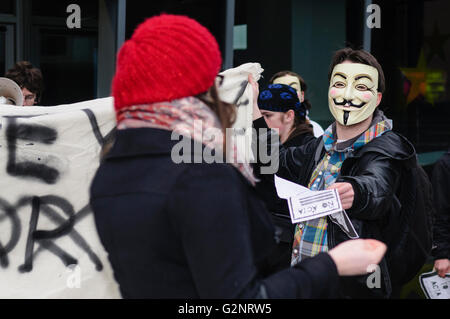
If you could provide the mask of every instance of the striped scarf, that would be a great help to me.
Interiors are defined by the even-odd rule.
[[[222,152],[224,145],[224,135],[218,117],[207,105],[197,98],[193,97],[188,97],[168,102],[161,102],[145,105],[130,106],[121,109],[116,113],[118,123],[117,128],[118,130],[144,127],[168,130],[190,138],[205,145],[215,151],[215,153]],[[231,154],[227,154],[226,162],[236,167],[245,178],[254,186],[256,181],[250,164],[237,159],[238,158],[236,142],[231,133],[227,141],[232,146],[229,148]]]

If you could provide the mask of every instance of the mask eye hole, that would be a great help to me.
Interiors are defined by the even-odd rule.
[[[341,82],[336,82],[333,86],[336,88],[344,88],[346,86],[345,83]]]
[[[357,90],[362,91],[367,91],[368,89],[368,87],[366,85],[362,84],[358,84],[356,87]]]

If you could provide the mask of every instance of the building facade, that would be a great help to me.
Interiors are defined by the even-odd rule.
[[[223,56],[223,70],[247,62],[259,62],[265,70],[260,84],[264,86],[274,73],[283,70],[292,70],[302,75],[308,85],[307,97],[312,104],[310,117],[325,128],[332,122],[327,100],[329,64],[334,51],[346,46],[368,49],[379,61],[385,72],[387,89],[381,106],[387,115],[394,120],[394,128],[411,140],[420,154],[420,162],[425,165],[432,164],[450,145],[450,80],[450,21],[445,17],[450,10],[450,0],[277,0],[168,0],[160,1],[102,0],[95,1],[79,0],[2,0],[0,6],[0,75],[17,61],[28,60],[43,71],[46,86],[41,105],[53,105],[81,101],[109,95],[117,51],[124,40],[130,37],[136,26],[146,18],[164,12],[191,16],[210,29],[217,39]]]

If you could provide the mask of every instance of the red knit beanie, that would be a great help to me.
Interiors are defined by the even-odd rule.
[[[163,14],[148,19],[136,28],[132,37],[124,43],[119,52],[115,74],[112,85],[112,91],[116,111],[123,107],[165,101],[169,101],[206,92],[213,84],[214,80],[220,69],[222,61],[220,52],[217,42],[210,32],[196,21],[185,16]]]

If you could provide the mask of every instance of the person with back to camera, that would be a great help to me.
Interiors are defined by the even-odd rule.
[[[120,49],[112,90],[118,126],[114,144],[97,171],[90,190],[91,203],[99,236],[106,250],[123,298],[323,298],[333,296],[340,276],[366,273],[368,264],[378,264],[385,252],[385,245],[375,240],[358,240],[346,243],[294,267],[274,273],[267,266],[267,256],[274,243],[273,228],[269,214],[255,192],[254,185],[255,180],[248,164],[231,160],[226,163],[199,163],[179,162],[178,139],[172,140],[172,136],[189,138],[194,147],[184,155],[226,154],[224,129],[230,127],[233,120],[235,109],[218,98],[215,80],[222,62],[217,42],[207,29],[194,20],[184,16],[163,14],[146,20],[135,30],[133,35]]]

